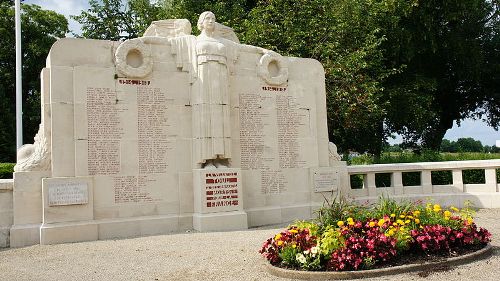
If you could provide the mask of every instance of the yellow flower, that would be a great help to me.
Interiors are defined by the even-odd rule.
[[[406,218],[411,220],[412,218],[413,220],[413,216],[407,216]]]
[[[353,221],[353,218],[349,217],[350,218],[347,218],[348,223],[349,221]]]
[[[415,219],[415,223],[418,224],[420,223],[420,219],[416,218],[418,219]]]
[[[354,225],[354,222],[352,218],[348,218],[347,221],[348,225]]]
[[[395,221],[393,224],[393,226],[397,226],[398,225]]]
[[[473,219],[469,217],[468,219],[467,217],[467,222],[469,225],[473,223]]]
[[[444,216],[449,218],[452,214],[450,211],[446,210],[444,213]]]
[[[441,206],[437,204],[436,204],[433,206],[434,212],[438,212],[441,211]]]
[[[281,233],[278,233],[275,237],[275,238],[273,239],[278,240],[282,237]]]
[[[385,222],[385,218],[384,220],[383,218],[379,220],[377,224],[378,224],[379,227],[382,227]]]
[[[394,230],[390,229],[392,230],[389,230],[387,234],[389,235],[387,236],[391,236],[394,235]]]
[[[402,219],[405,218],[405,215],[400,215],[401,220]]]
[[[450,209],[455,212],[458,212],[459,210],[459,209],[453,206],[451,206]]]
[[[283,245],[284,242],[280,240],[280,241],[277,242],[278,247],[279,246]]]
[[[419,216],[421,212],[418,210],[417,210],[413,212],[413,215],[417,217]]]
[[[344,225],[344,222],[342,221],[338,221],[337,224],[340,228],[341,227]]]
[[[377,224],[375,222],[371,221],[369,224],[370,227],[373,227]]]
[[[292,229],[288,231],[293,234],[295,234],[299,232],[295,229]]]
[[[390,215],[391,218],[394,218],[395,216],[394,212],[393,214]]]
[[[296,248],[296,244],[292,244],[292,248]]]
[[[404,225],[405,224],[404,221],[403,221],[400,219],[399,218],[396,222],[401,225]]]
[[[409,220],[406,220],[405,223],[408,224],[412,221]]]

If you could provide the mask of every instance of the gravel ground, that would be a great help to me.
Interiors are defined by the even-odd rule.
[[[272,276],[264,271],[263,260],[257,252],[264,240],[278,232],[284,226],[273,226],[242,231],[210,233],[186,233],[118,240],[99,241],[57,245],[34,246],[17,249],[0,249],[0,280],[153,280],[291,280]],[[377,280],[500,280],[500,209],[479,210],[476,220],[479,225],[488,229],[493,235],[494,253],[491,257],[468,264],[437,272],[417,272],[370,279]]]

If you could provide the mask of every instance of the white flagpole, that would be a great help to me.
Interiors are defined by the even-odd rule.
[[[15,0],[15,27],[16,49],[16,145],[18,150],[23,144],[22,119],[22,72],[21,49],[21,21],[20,4],[20,0]]]

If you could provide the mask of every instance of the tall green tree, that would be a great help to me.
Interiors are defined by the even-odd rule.
[[[89,0],[90,9],[82,11],[80,15],[73,16],[71,17],[82,25],[82,34],[76,36],[92,39],[98,39],[115,40],[134,38],[140,36],[151,22],[158,19],[163,9],[163,1],[152,3],[148,0],[129,0],[125,2],[121,0]]]
[[[32,143],[40,122],[40,71],[45,65],[46,58],[53,43],[68,32],[68,23],[64,16],[51,11],[44,10],[35,5],[22,4],[22,13],[21,17],[22,25],[22,59],[23,66],[22,70],[23,90],[23,143]],[[0,1],[0,35],[2,39],[0,45],[0,104],[2,111],[0,118],[0,162],[15,162],[16,150],[15,111],[15,31],[14,18],[15,14],[13,1]]]
[[[154,20],[173,18],[188,18],[193,25],[193,33],[197,33],[196,23],[201,12],[208,10],[212,10],[217,16],[217,21],[233,28],[238,33],[242,31],[241,27],[250,10],[256,5],[256,0],[235,0],[231,1],[223,0],[186,0],[182,1],[166,0],[151,1],[147,0],[89,0],[90,8],[78,15],[72,17],[82,25],[82,34],[78,35],[85,38],[114,40],[135,38],[141,35],[150,24]]]
[[[302,0],[297,1],[287,0],[269,0],[260,2],[252,11],[246,27],[248,42],[267,47],[286,55],[313,58],[320,61],[325,69],[327,91],[329,138],[336,143],[342,151],[353,150],[380,154],[383,142],[389,134],[384,124],[388,102],[383,100],[383,82],[389,77],[399,71],[398,66],[386,66],[384,58],[384,53],[381,46],[386,39],[384,32],[390,27],[397,26],[399,20],[411,7],[409,1],[382,0],[378,1],[366,0],[341,0],[337,1],[319,0],[310,1]]]
[[[402,72],[389,78],[384,84],[385,90],[384,100],[392,105],[387,107],[387,124],[391,131],[402,134],[406,145],[411,146],[421,145],[437,151],[447,130],[452,128],[454,122],[470,117],[479,117],[482,113],[488,116],[489,124],[498,129],[500,118],[499,102],[500,98],[499,93],[499,24],[498,1],[477,0],[448,1],[444,0],[421,0],[416,2],[411,12],[402,18],[397,27],[387,34],[388,39],[384,44],[387,66],[404,67]]]

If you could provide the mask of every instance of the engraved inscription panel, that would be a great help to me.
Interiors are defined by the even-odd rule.
[[[315,192],[319,192],[334,191],[338,189],[338,172],[336,171],[316,171],[313,175],[313,180],[314,188]]]
[[[212,208],[217,211],[225,211],[238,210],[240,203],[240,199],[238,191],[238,176],[237,172],[209,172],[205,174],[205,195],[206,206],[209,212]]]
[[[308,131],[309,122],[308,109],[301,107],[296,97],[289,93],[288,87],[262,86],[258,91],[249,93],[240,93],[239,99],[241,164],[241,170],[261,170],[261,194],[277,194],[286,191],[289,183],[283,173],[283,169],[302,168],[307,167],[304,147],[301,147],[300,139],[305,137],[300,132]]]
[[[49,206],[57,206],[72,205],[87,204],[89,199],[88,198],[88,188],[87,183],[70,182],[66,183],[54,183],[48,186],[48,202]]]

